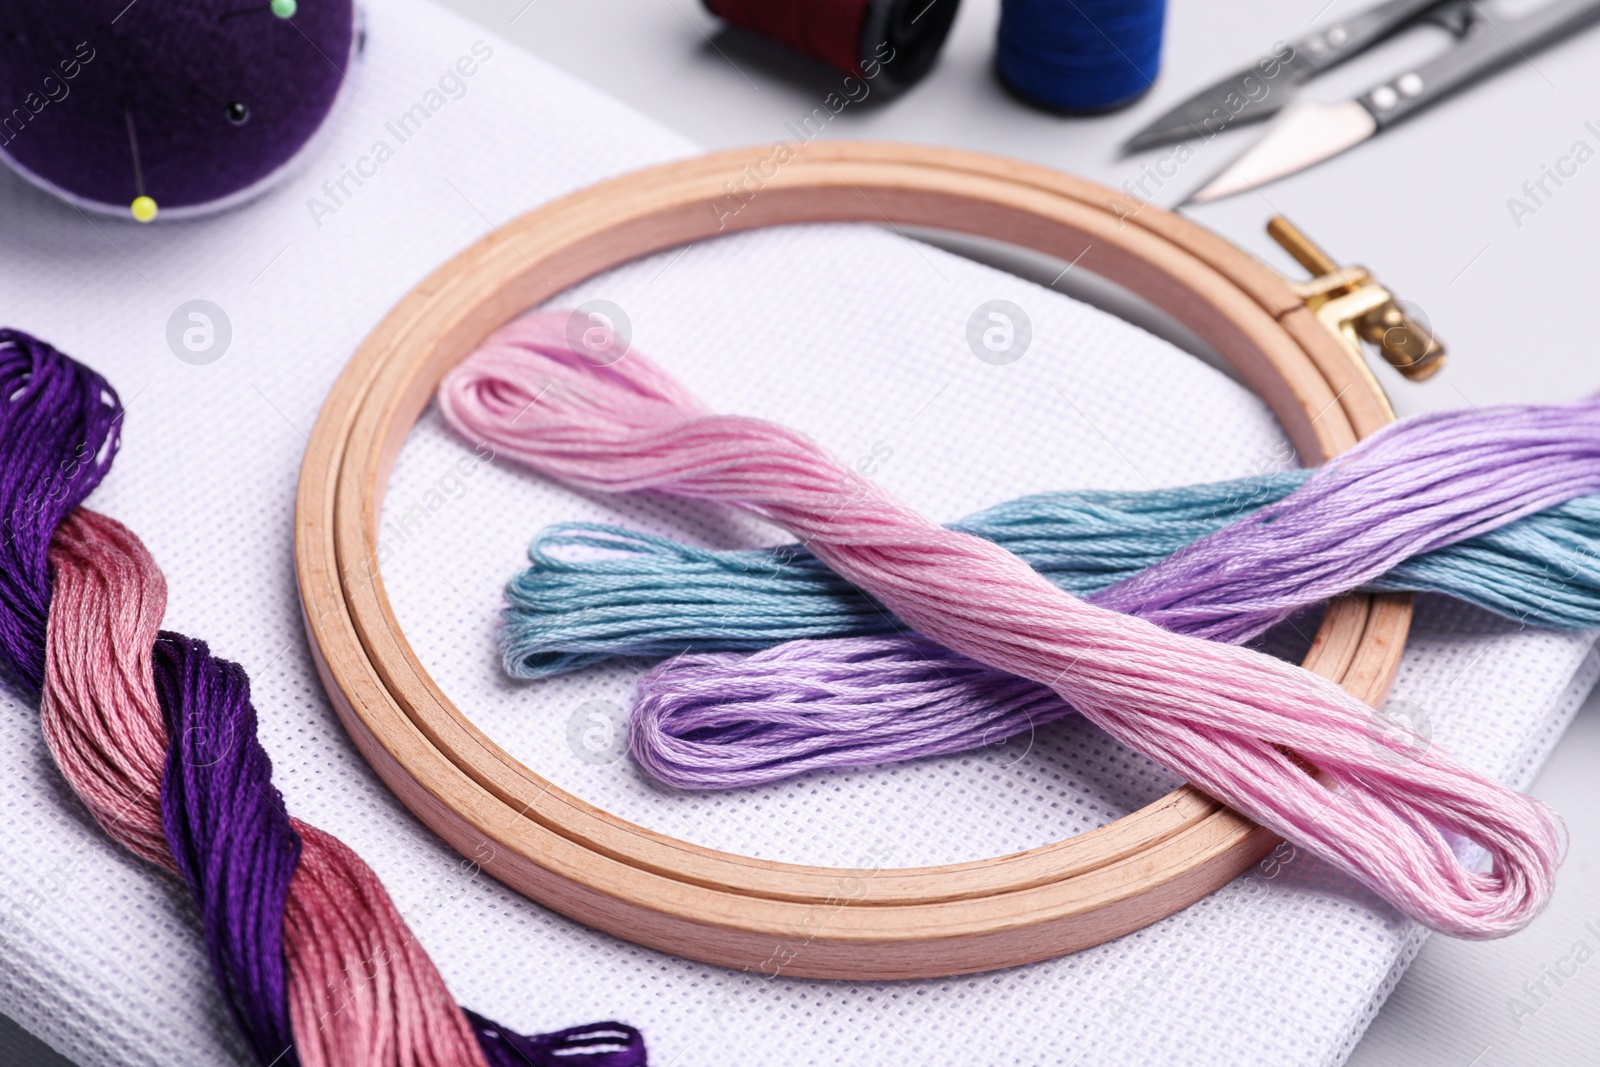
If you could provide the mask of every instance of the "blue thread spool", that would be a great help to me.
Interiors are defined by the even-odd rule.
[[[1153,83],[1159,67],[1166,0],[1003,0],[997,43],[996,72],[1003,86],[1026,103],[1054,112],[1077,115],[1101,113],[1127,106],[1145,93]]]

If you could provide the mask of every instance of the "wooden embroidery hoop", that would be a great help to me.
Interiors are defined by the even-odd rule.
[[[929,977],[994,969],[1048,958],[1104,942],[1163,918],[1222,886],[1266,855],[1279,839],[1189,786],[1092,832],[1014,855],[922,869],[846,870],[771,862],[710,850],[630,824],[555,787],[487,739],[435,684],[401,633],[373,559],[382,498],[395,457],[443,375],[501,324],[580,281],[639,257],[724,233],[789,223],[849,221],[924,227],[988,237],[1072,261],[1150,300],[1215,347],[1270,406],[1307,463],[1321,463],[1394,418],[1376,379],[1286,279],[1216,235],[1176,215],[1047,168],[979,154],[905,145],[839,143],[807,146],[785,161],[769,149],[727,151],[639,171],[578,191],[502,226],[447,262],[401,300],[356,351],[323,407],[309,441],[297,494],[296,563],[306,625],[323,684],[358,749],[408,808],[466,857],[527,896],[583,923],[652,948],[728,967],[823,979]],[[1370,704],[1381,702],[1397,667],[1412,617],[1409,595],[1353,595],[1331,603],[1305,664]]]

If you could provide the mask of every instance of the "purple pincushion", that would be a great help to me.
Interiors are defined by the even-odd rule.
[[[356,31],[353,0],[7,0],[0,7],[0,154],[36,183],[83,205],[123,213],[142,196],[166,213],[231,203],[261,187],[307,144],[326,118],[344,82]],[[135,208],[141,220],[154,213]]]

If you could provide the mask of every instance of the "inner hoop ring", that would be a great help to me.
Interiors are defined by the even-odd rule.
[[[992,156],[916,146],[846,142],[805,146],[781,161],[773,149],[736,149],[650,168],[582,189],[511,221],[451,259],[405,296],[363,342],[337,380],[310,436],[297,491],[295,556],[304,617],[318,671],[342,722],[362,754],[405,805],[449,844],[503,882],[556,911],[629,941],[708,963],[799,977],[873,979],[944,976],[1024,964],[1099,944],[1170,915],[1245,872],[1277,844],[1277,837],[1189,786],[1084,835],[1007,856],[935,867],[859,871],[776,863],[707,849],[631,824],[557,788],[486,738],[434,683],[401,632],[374,562],[377,520],[392,464],[443,375],[503,323],[585,279],[633,259],[721,234],[792,223],[845,221],[923,227],[987,237],[1071,261],[1149,300],[1208,342],[1268,404],[1307,463],[1322,463],[1394,418],[1371,374],[1317,321],[1285,279],[1225,240],[1176,215],[1058,171]],[[1411,622],[1410,595],[1361,594],[1332,602],[1304,663],[1369,704],[1381,703],[1397,668]],[[727,185],[747,169],[743,197],[730,202]]]

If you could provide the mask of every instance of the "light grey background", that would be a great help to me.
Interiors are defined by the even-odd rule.
[[[1530,60],[1339,159],[1252,195],[1185,211],[1288,273],[1295,268],[1261,232],[1270,213],[1287,213],[1341,261],[1363,263],[1424,314],[1453,349],[1447,370],[1422,386],[1379,371],[1401,412],[1491,403],[1571,399],[1600,388],[1600,361],[1593,354],[1595,236],[1600,235],[1600,160],[1591,161],[1518,227],[1506,202],[1580,139],[1600,149],[1584,122],[1600,123],[1600,30]],[[1600,958],[1583,966],[1516,1027],[1507,1004],[1582,939],[1598,949],[1600,924],[1600,699],[1589,700],[1533,790],[1567,816],[1572,846],[1551,909],[1522,934],[1484,945],[1432,938],[1352,1056],[1352,1064],[1487,1067],[1499,1064],[1592,1064],[1600,1060]],[[1115,185],[1140,180],[1162,151],[1119,160],[1116,143],[1194,88],[1311,27],[1325,28],[1366,2],[1310,0],[1174,0],[1161,79],[1151,94],[1128,111],[1092,120],[1064,120],[1028,110],[1001,91],[990,73],[997,0],[966,0],[938,68],[912,92],[888,104],[873,96],[830,120],[826,136],[947,144],[1030,159]],[[443,0],[447,5],[709,147],[776,141],[841,85],[840,75],[719,23],[692,0]],[[1423,30],[1317,82],[1307,95],[1336,100],[1445,45],[1443,32]],[[1257,135],[1241,129],[1204,146],[1160,189],[1145,178],[1156,204],[1176,204]],[[0,1063],[43,1066],[64,1063],[0,1018]]]

